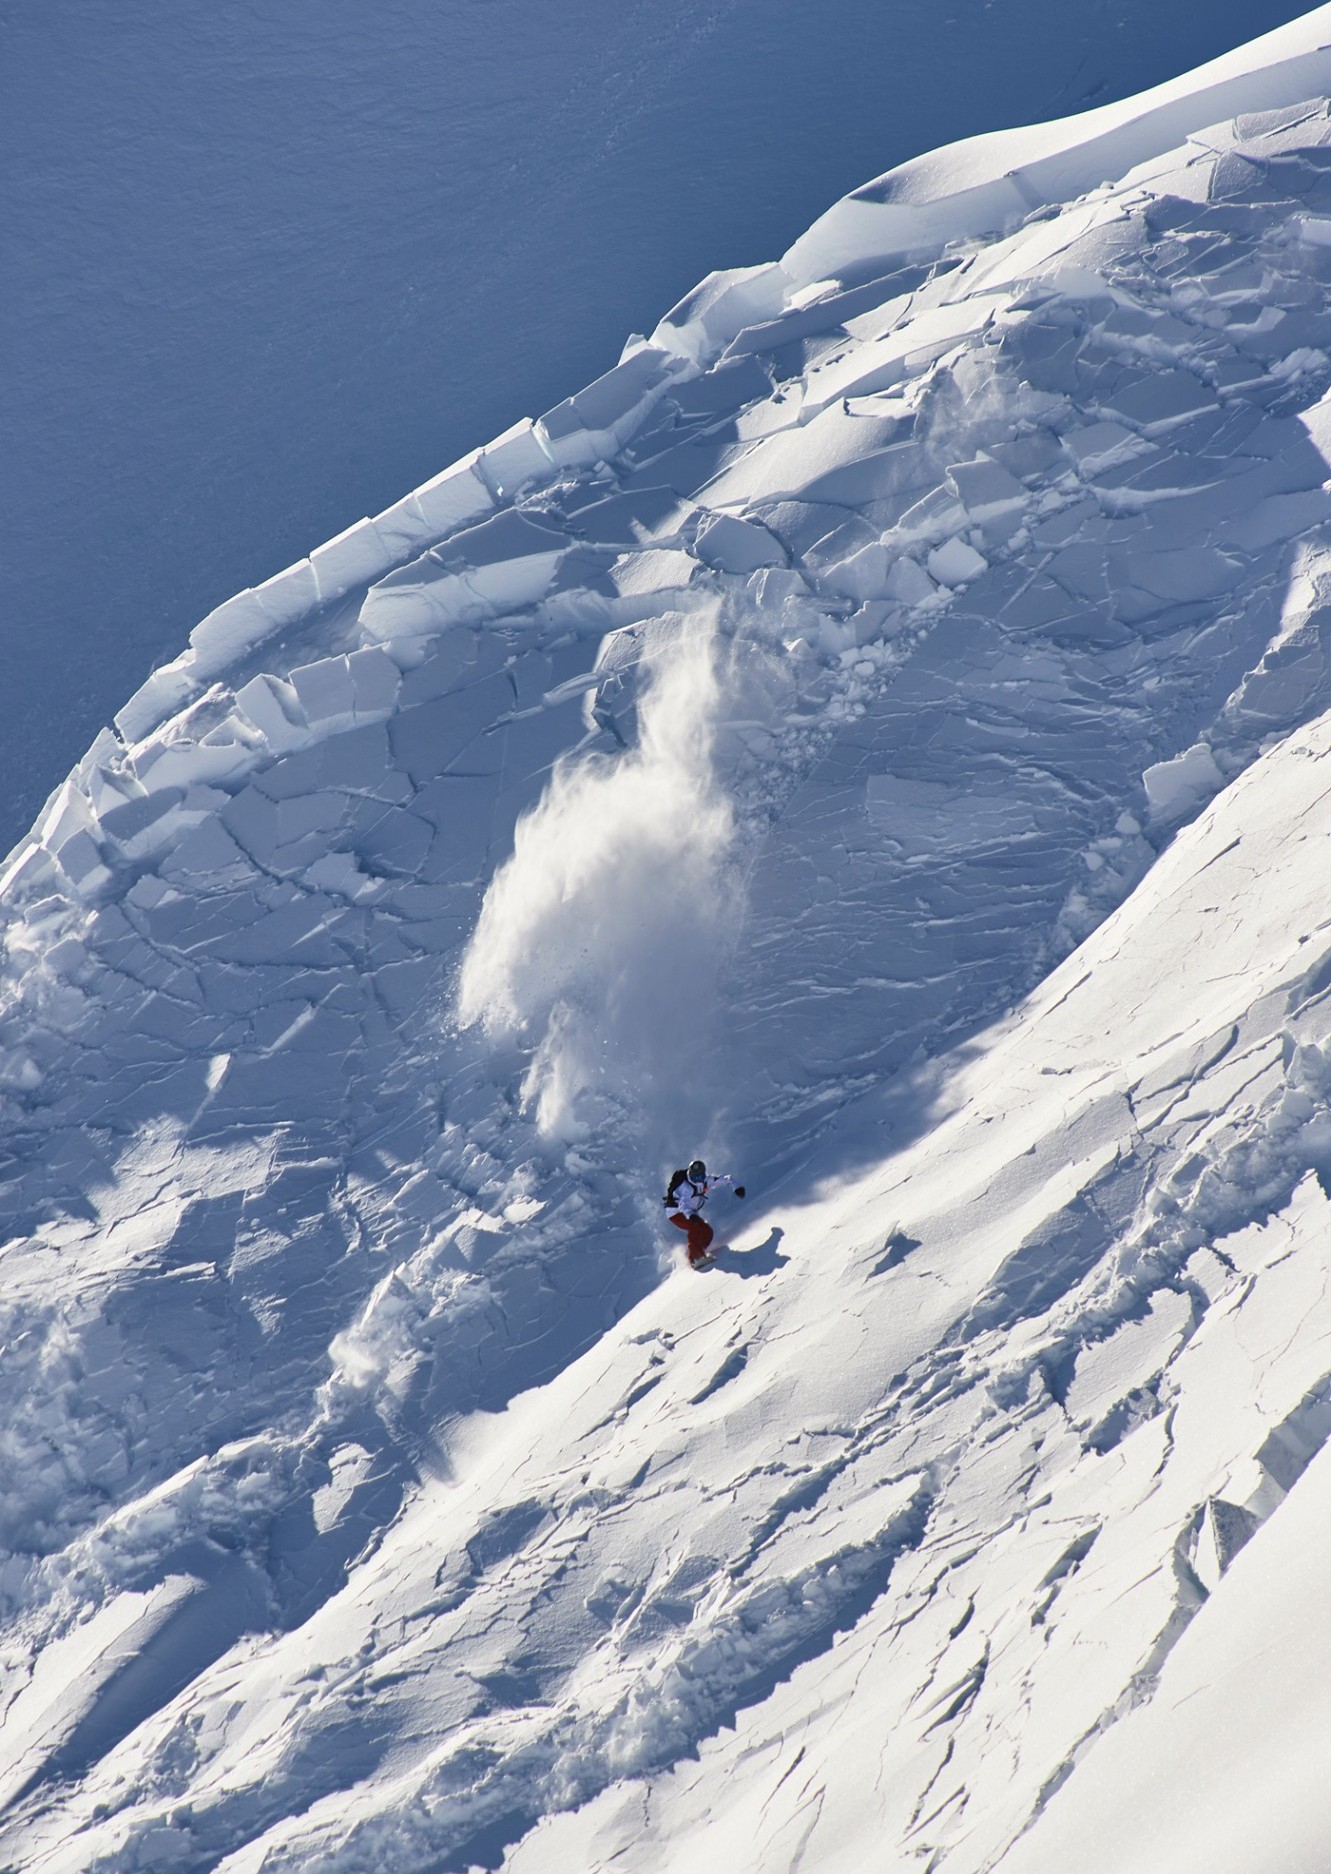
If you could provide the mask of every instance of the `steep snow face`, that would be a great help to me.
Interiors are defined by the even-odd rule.
[[[6,1856],[30,1868],[694,1868],[858,1868],[886,1851],[955,1873],[1056,1869],[1158,1742],[1181,1765],[1230,1620],[1260,1636],[1254,1570],[1306,1595],[1287,1516],[1316,1489],[1331,1418],[1327,942],[1331,384],[1331,9],[1124,111],[940,157],[922,231],[830,218],[780,265],[710,278],[604,378],[216,612],[122,710],[5,868],[5,1166],[2,1786]],[[672,1274],[657,1177],[696,1151],[732,1158],[754,1193],[714,1271]],[[1263,1724],[1307,1725],[1326,1693],[1305,1679],[1296,1713],[1253,1701]],[[1211,1836],[1211,1865],[1250,1867],[1251,1835]]]
[[[422,7],[413,0],[321,0],[316,28],[298,8],[218,7],[209,0],[66,0],[10,20],[0,130],[3,243],[10,265],[0,387],[0,614],[5,622],[5,734],[0,743],[0,851],[18,839],[99,726],[204,611],[506,425],[604,368],[626,332],[643,330],[708,266],[767,259],[831,200],[875,169],[976,130],[1038,121],[1133,91],[1297,14],[1297,0],[1082,0],[1076,33],[1066,32],[1063,1],[821,0],[815,31],[802,0],[601,0],[509,0]]]

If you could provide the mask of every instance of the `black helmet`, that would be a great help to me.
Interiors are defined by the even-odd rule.
[[[706,1165],[701,1159],[696,1159],[688,1165],[687,1174],[690,1181],[696,1182],[706,1177]]]

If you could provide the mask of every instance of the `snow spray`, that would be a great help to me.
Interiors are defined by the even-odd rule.
[[[700,1074],[711,1051],[718,969],[739,908],[738,870],[731,863],[735,829],[733,806],[716,775],[712,752],[721,692],[717,657],[718,615],[714,609],[665,619],[638,667],[637,740],[627,751],[569,756],[558,763],[542,799],[517,825],[513,854],[492,880],[460,972],[457,1015],[464,1026],[478,1026],[497,1043],[517,1043],[531,1051],[521,1097],[545,1137],[574,1141],[608,1120],[636,1115],[654,1129],[694,1123]]]

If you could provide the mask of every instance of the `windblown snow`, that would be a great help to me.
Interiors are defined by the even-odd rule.
[[[1331,1475],[1331,7],[1169,87],[1063,124],[979,140],[905,166],[835,207],[776,265],[711,277],[600,380],[209,616],[97,741],[4,869],[0,1859],[23,1870],[637,1871],[1240,1874],[1325,1865],[1320,1738],[1331,1718],[1323,1585]],[[681,1269],[659,1203],[663,1176],[698,1151],[750,1191],[712,1204],[726,1247],[709,1272]]]

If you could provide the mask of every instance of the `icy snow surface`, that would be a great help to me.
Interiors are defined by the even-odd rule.
[[[1182,82],[1090,118],[946,151],[834,208],[778,265],[711,277],[602,379],[215,613],[124,708],[7,864],[0,1611],[0,1860],[27,1869],[641,1871],[926,1868],[957,1874],[1318,1867],[1327,1631],[1320,1614],[1331,1424],[1331,903],[1331,109],[1331,7]],[[698,1149],[744,1176],[750,1198],[713,1207],[729,1243],[709,1273],[680,1270],[662,1224],[660,1176]]]
[[[0,79],[0,235],[8,287],[0,302],[0,595],[5,711],[0,747],[0,852],[17,840],[104,720],[205,611],[506,426],[604,369],[629,331],[642,331],[708,267],[766,260],[837,196],[875,170],[972,132],[1040,120],[1136,91],[1298,14],[1291,0],[1079,0],[1074,31],[1057,0],[739,0],[293,0],[271,5],[200,0],[41,0],[7,7]]]

